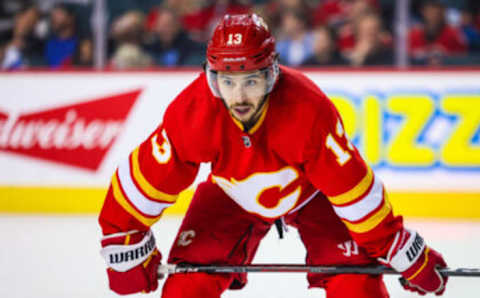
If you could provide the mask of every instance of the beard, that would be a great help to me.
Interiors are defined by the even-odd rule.
[[[230,114],[236,119],[240,122],[241,122],[244,127],[244,130],[247,131],[255,125],[259,119],[262,113],[266,100],[267,96],[265,96],[257,106],[254,105],[250,103],[244,103],[236,104],[228,108],[230,110]],[[238,119],[235,115],[234,110],[235,109],[242,107],[248,107],[254,110],[253,111],[253,112],[249,118],[245,120]]]

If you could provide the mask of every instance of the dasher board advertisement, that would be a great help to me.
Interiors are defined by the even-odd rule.
[[[24,72],[0,74],[0,86],[3,98],[0,102],[0,183],[0,211],[15,210],[13,200],[20,200],[35,193],[37,197],[56,197],[56,203],[61,202],[66,190],[73,201],[95,195],[96,209],[101,202],[100,194],[105,190],[118,163],[156,128],[169,104],[181,90],[197,77],[199,71],[103,72],[83,72]],[[347,134],[384,183],[392,198],[405,201],[414,198],[417,205],[462,198],[478,207],[480,198],[480,79],[480,71],[362,71],[306,71],[307,75],[330,97],[341,113]],[[197,182],[207,177],[209,166],[204,164],[201,169]],[[83,210],[79,202],[72,207],[72,211]],[[463,211],[475,213],[466,217],[480,217],[480,211]],[[41,210],[42,199],[37,199],[37,204]],[[298,93],[298,100],[302,100],[302,95]]]

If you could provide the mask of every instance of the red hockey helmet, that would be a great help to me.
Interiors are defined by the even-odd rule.
[[[233,72],[246,72],[259,70],[265,73],[268,81],[267,94],[271,91],[278,76],[278,69],[277,54],[275,51],[275,40],[263,19],[255,14],[242,14],[240,15],[225,15],[216,27],[207,48],[207,58],[206,69],[208,81],[210,87],[215,96],[220,97],[216,83],[216,75],[218,71]]]
[[[275,39],[270,33],[266,24],[263,19],[255,14],[244,14],[242,15],[225,15],[223,19],[216,27],[207,49],[207,58],[210,69],[218,71],[245,71],[262,69],[271,65],[274,61],[276,56],[275,51]]]

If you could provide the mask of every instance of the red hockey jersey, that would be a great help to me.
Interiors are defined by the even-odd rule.
[[[335,107],[316,85],[302,74],[286,67],[281,67],[281,74],[275,87],[268,97],[265,109],[256,125],[247,131],[229,113],[220,99],[214,97],[208,87],[205,74],[201,74],[168,106],[162,124],[119,166],[113,177],[99,220],[105,234],[135,229],[144,230],[156,222],[164,209],[174,203],[179,193],[193,182],[201,162],[211,162],[213,168],[209,178],[246,211],[272,222],[279,217],[298,210],[320,191],[328,197],[336,213],[345,224],[358,244],[364,246],[374,256],[384,255],[393,236],[402,226],[402,217],[394,217],[382,183],[365,163],[357,150],[349,141],[345,133],[342,121]]]

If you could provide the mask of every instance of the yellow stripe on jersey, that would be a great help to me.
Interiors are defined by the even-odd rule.
[[[367,216],[382,205],[384,201],[384,190],[383,183],[379,179],[375,178],[373,184],[367,194],[363,195],[361,199],[357,200],[353,203],[347,205],[337,206],[332,204],[335,212],[341,219],[347,220],[351,222],[355,222]]]
[[[151,218],[144,216],[141,214],[136,210],[131,205],[124,196],[120,188],[119,182],[116,174],[114,174],[112,180],[112,187],[114,199],[130,214],[133,216],[142,223],[147,226],[151,226],[152,225],[160,219],[161,215]]]
[[[352,223],[345,220],[342,220],[349,230],[356,233],[364,233],[369,231],[376,227],[384,218],[388,216],[392,209],[391,205],[388,201],[385,195],[384,200],[382,207],[378,211],[371,215],[365,220],[361,222],[357,223]]]
[[[231,115],[231,117],[235,125],[240,128],[240,130],[244,131],[242,130],[244,130],[243,124],[238,120],[233,117],[233,115]]]
[[[348,203],[358,198],[366,192],[372,183],[373,177],[373,172],[369,166],[367,173],[357,185],[348,191],[342,194],[335,196],[328,197],[330,202],[335,205],[340,205]]]
[[[135,180],[143,192],[148,196],[153,199],[169,202],[174,202],[178,199],[178,195],[173,195],[165,193],[157,189],[149,183],[141,172],[138,158],[139,152],[138,146],[131,154],[132,170],[133,176]]]
[[[255,125],[247,132],[250,134],[252,134],[257,131],[263,122],[266,116],[266,115],[268,108],[269,103],[267,98],[265,105],[265,106],[259,119]]]

